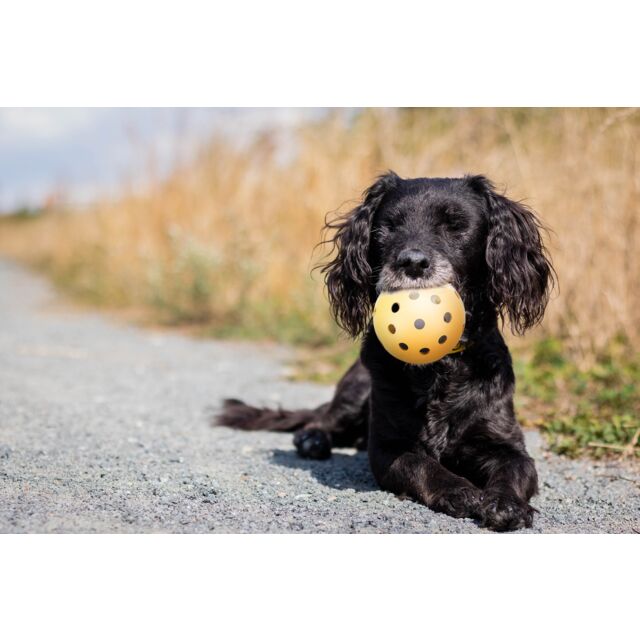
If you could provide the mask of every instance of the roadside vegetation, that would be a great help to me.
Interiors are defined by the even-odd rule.
[[[49,274],[61,289],[92,305],[126,310],[149,322],[171,326],[188,326],[205,336],[279,340],[297,345],[301,353],[295,375],[332,381],[355,349],[339,339],[323,295],[321,277],[308,274],[322,254],[316,247],[327,211],[347,211],[376,175],[390,167],[402,176],[483,173],[507,188],[509,196],[527,201],[552,231],[547,239],[560,282],[543,325],[524,340],[512,339],[519,376],[518,407],[526,423],[543,427],[553,449],[563,454],[638,457],[640,347],[640,109],[407,109],[333,113],[321,121],[301,126],[288,134],[284,145],[281,132],[266,133],[241,146],[221,136],[208,142],[189,163],[180,165],[168,179],[153,182],[145,193],[125,193],[115,201],[104,201],[82,211],[62,207],[5,218],[0,224],[0,251]]]
[[[516,403],[522,420],[526,425],[539,427],[545,434],[552,450],[569,456],[588,455],[598,458],[613,456],[629,459],[640,458],[640,363],[637,358],[628,357],[622,344],[613,344],[610,353],[600,356],[589,368],[581,368],[569,357],[560,341],[548,338],[523,351],[516,351],[515,364],[517,383]]]

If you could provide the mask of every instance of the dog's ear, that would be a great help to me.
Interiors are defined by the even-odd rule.
[[[488,270],[490,298],[501,318],[508,317],[513,332],[520,335],[542,320],[555,279],[555,273],[546,252],[540,233],[542,227],[534,212],[524,205],[497,193],[492,183],[483,176],[467,176],[467,180],[470,187],[485,199],[487,224],[486,259]]]
[[[370,296],[370,288],[372,284],[372,270],[368,259],[372,219],[375,212],[386,195],[399,184],[400,179],[393,171],[380,176],[364,193],[361,204],[344,216],[332,222],[327,222],[325,229],[332,236],[326,241],[333,245],[334,257],[322,266],[322,271],[325,275],[325,281],[332,313],[338,325],[355,338],[365,330],[370,318],[372,306]]]

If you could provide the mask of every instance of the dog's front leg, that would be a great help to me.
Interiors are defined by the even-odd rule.
[[[436,460],[425,452],[417,450],[405,450],[396,443],[373,440],[369,449],[369,453],[372,470],[379,485],[384,489],[400,495],[406,495],[422,503],[433,510],[458,518],[475,518],[480,517],[482,492],[469,481],[447,470]]]
[[[471,477],[483,490],[483,505],[480,520],[484,526],[500,531],[511,530],[532,526],[534,510],[528,503],[530,499],[537,491],[538,485],[536,469],[533,459],[526,453],[519,426],[514,422],[502,426],[510,434],[508,438],[492,435],[487,423],[481,422],[469,434],[455,453],[456,464],[453,469]],[[493,431],[498,428],[494,424]]]
[[[508,446],[499,448],[493,458],[488,464],[490,471],[483,498],[483,511],[481,520],[483,525],[499,531],[512,530],[532,526],[534,510],[528,503],[529,499],[537,492],[537,475],[533,461],[525,452],[516,450]]]

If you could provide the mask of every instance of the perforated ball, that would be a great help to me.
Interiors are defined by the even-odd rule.
[[[453,352],[457,348],[465,327],[465,311],[463,303],[457,291],[448,285],[442,287],[426,289],[406,290],[382,293],[375,303],[373,314],[373,324],[376,335],[385,349],[393,356],[404,362],[412,364],[428,364],[436,361]]]

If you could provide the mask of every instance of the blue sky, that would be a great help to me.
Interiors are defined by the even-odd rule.
[[[158,172],[167,172],[175,160],[189,155],[196,146],[215,131],[224,131],[235,138],[241,139],[266,126],[287,126],[318,115],[318,109],[282,109],[144,108],[102,109],[80,108],[0,108],[0,212],[23,206],[38,207],[49,194],[60,189],[72,202],[85,203],[103,195],[112,195],[127,181],[136,184],[148,173],[149,158],[153,156]]]

